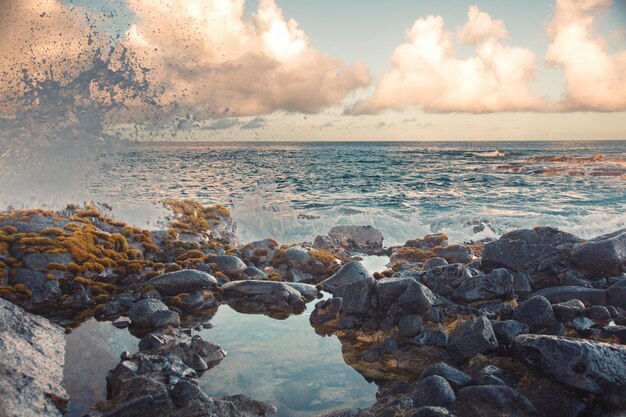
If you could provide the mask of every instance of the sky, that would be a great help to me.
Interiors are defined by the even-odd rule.
[[[78,62],[85,66],[85,51],[111,41],[128,49],[150,72],[150,80],[159,90],[159,104],[184,110],[173,125],[180,127],[175,138],[182,140],[555,140],[626,139],[626,0],[531,0],[521,3],[498,0],[381,1],[365,0],[259,0],[24,0],[16,3],[0,0],[0,30],[11,35],[0,40],[0,94],[11,95],[19,68],[46,65],[70,77]],[[24,50],[36,56],[26,60]]]

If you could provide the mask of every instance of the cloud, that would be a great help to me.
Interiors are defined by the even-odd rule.
[[[244,0],[173,0],[166,2],[155,0],[128,0],[129,7],[136,16],[136,21],[127,32],[124,44],[133,51],[145,67],[152,68],[150,75],[152,81],[163,88],[162,102],[189,108],[208,115],[254,116],[280,110],[295,112],[314,113],[323,108],[340,103],[348,92],[369,84],[369,75],[363,63],[352,66],[311,47],[308,38],[295,20],[284,18],[281,10],[273,0],[261,0],[257,11],[250,17],[244,16]]]
[[[411,107],[421,107],[424,111],[437,113],[458,112],[480,113],[510,111],[547,110],[552,104],[534,95],[529,89],[528,83],[534,76],[535,54],[528,49],[506,46],[500,42],[508,35],[503,21],[493,19],[487,13],[481,12],[477,6],[470,6],[468,14],[468,22],[458,30],[457,37],[460,43],[471,45],[475,48],[475,55],[466,59],[460,59],[455,56],[455,47],[453,33],[444,30],[444,19],[440,16],[430,16],[418,19],[406,33],[406,42],[395,49],[391,59],[392,69],[380,79],[372,96],[356,103],[346,112],[354,114],[374,114],[389,109],[401,111]]]
[[[258,116],[254,118],[245,123],[240,126],[240,129],[245,130],[250,130],[255,129],[262,128],[265,126],[266,122],[265,118],[259,117]]]
[[[201,127],[201,130],[224,130],[232,128],[240,125],[241,123],[238,118],[222,118]]]
[[[568,110],[609,111],[626,111],[626,50],[612,55],[607,50],[606,41],[594,33],[595,18],[593,12],[606,8],[611,5],[611,0],[557,0],[554,18],[549,25],[548,30],[552,41],[545,56],[547,61],[562,68],[566,87],[564,104]]]

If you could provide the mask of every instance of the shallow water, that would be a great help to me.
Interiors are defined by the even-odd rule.
[[[626,141],[602,142],[526,142],[402,143],[398,142],[306,143],[195,143],[141,144],[105,163],[103,177],[93,176],[88,181],[90,189],[97,198],[123,208],[129,205],[156,202],[167,197],[195,199],[203,203],[222,203],[230,207],[239,225],[238,234],[244,242],[272,236],[282,243],[308,241],[337,224],[370,224],[383,231],[387,244],[397,244],[424,234],[442,231],[448,233],[454,242],[496,236],[513,229],[540,225],[555,226],[587,238],[626,226],[626,177],[595,175],[625,170]],[[568,155],[586,157],[602,152],[610,160],[588,163],[543,161],[526,164],[517,172],[502,167],[523,162],[528,158],[550,155]],[[556,171],[551,174],[540,174],[541,167]],[[142,214],[134,217],[145,219],[157,213]]]
[[[309,322],[309,315],[315,305],[315,301],[308,304],[304,313],[280,320],[261,315],[250,315],[238,313],[226,305],[220,306],[214,317],[208,321],[215,327],[198,332],[205,340],[219,345],[228,352],[220,364],[206,372],[200,379],[200,385],[209,396],[217,397],[242,393],[277,406],[279,417],[301,417],[317,415],[331,409],[349,407],[367,407],[375,401],[376,385],[367,381],[343,360],[341,342],[335,337],[323,337],[316,334]],[[66,417],[78,417],[96,403],[106,399],[106,373],[119,363],[120,354],[124,351],[136,352],[139,340],[124,329],[117,329],[109,322],[101,322],[91,319],[66,336],[66,357],[64,385],[70,396],[70,406]],[[363,262],[371,272],[382,271],[388,261],[387,257],[365,256]]]

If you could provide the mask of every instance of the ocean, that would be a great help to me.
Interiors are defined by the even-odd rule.
[[[165,198],[189,198],[208,204],[220,203],[229,207],[238,223],[238,235],[243,242],[274,236],[281,244],[308,241],[337,224],[371,224],[382,231],[387,245],[401,244],[408,239],[434,232],[446,232],[453,242],[475,241],[498,236],[510,230],[539,226],[552,226],[588,238],[626,226],[626,141],[586,142],[394,142],[188,143],[139,143],[101,162],[101,167],[88,177],[87,186],[96,200],[112,204],[118,216],[130,222],[156,225],[159,215],[158,202]]]

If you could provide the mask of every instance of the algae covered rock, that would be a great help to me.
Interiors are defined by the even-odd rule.
[[[187,293],[216,287],[218,283],[215,277],[205,272],[190,269],[186,270],[181,270],[164,274],[151,279],[145,282],[145,286],[154,287],[161,295],[172,296],[182,293]]]

